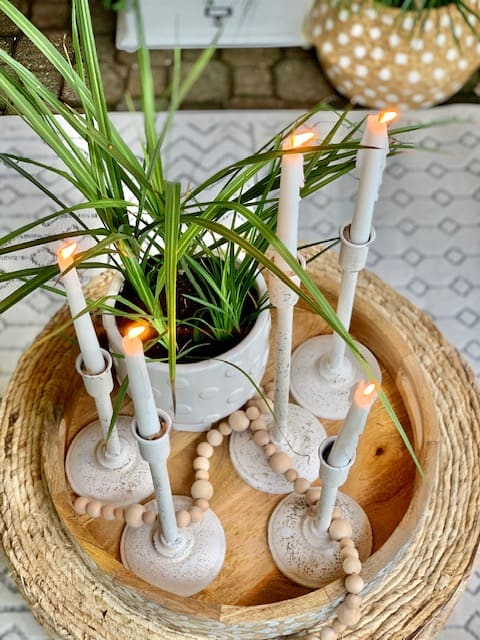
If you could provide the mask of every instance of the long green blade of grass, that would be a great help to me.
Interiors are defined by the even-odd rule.
[[[170,383],[172,390],[172,397],[174,401],[174,411],[175,409],[175,389],[174,387],[176,363],[176,315],[177,270],[178,258],[177,254],[178,240],[178,234],[180,226],[180,184],[176,183],[166,182],[165,187],[166,205],[166,212],[165,221],[166,227],[165,250],[164,256],[165,262],[165,283],[167,311],[169,370]]]
[[[24,298],[52,278],[58,273],[58,269],[56,265],[52,265],[37,269],[37,275],[31,278],[20,287],[0,301],[0,315],[15,305]]]

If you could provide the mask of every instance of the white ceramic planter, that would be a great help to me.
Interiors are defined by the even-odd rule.
[[[211,359],[189,364],[177,364],[175,385],[177,402],[173,425],[177,430],[196,431],[206,431],[211,423],[225,417],[243,405],[255,392],[255,388],[248,378],[250,378],[258,385],[261,381],[267,364],[269,349],[270,313],[268,309],[260,313],[251,331],[239,344],[216,359]],[[168,364],[150,361],[147,366],[157,406],[173,416],[173,406],[168,376]],[[104,314],[103,320],[116,370],[117,377],[120,382],[126,377],[126,368],[123,359],[115,354],[122,354],[121,337],[116,324],[115,315]],[[111,296],[119,292],[123,283],[123,277],[115,272],[109,292]],[[260,295],[267,291],[263,276],[258,276],[257,285]]]

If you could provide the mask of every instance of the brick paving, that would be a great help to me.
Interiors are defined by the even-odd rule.
[[[334,90],[324,75],[317,60],[314,49],[290,48],[230,48],[218,50],[198,81],[191,89],[182,105],[182,109],[258,109],[291,108],[308,109],[322,100],[340,109],[348,102]],[[100,0],[92,0],[91,9],[101,69],[103,75],[107,103],[110,110],[123,110],[140,107],[140,85],[136,55],[115,49],[115,14],[103,8]],[[51,91],[73,107],[78,107],[78,101],[69,87],[65,86],[59,74],[50,67],[34,47],[2,13],[0,17],[0,46],[35,72]],[[63,46],[64,38],[70,31],[70,2],[66,0],[14,0],[17,5],[59,49]],[[158,108],[162,107],[161,95],[168,85],[172,74],[173,56],[170,50],[151,51],[151,57]],[[480,74],[478,70],[463,88],[449,102],[479,102]],[[185,49],[182,53],[182,69],[184,74],[191,68],[200,51]],[[0,100],[0,113],[10,113],[9,108]]]

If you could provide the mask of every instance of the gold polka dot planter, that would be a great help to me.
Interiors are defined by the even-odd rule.
[[[395,105],[403,109],[427,107],[443,102],[458,91],[480,64],[480,40],[478,34],[480,22],[473,14],[468,14],[468,24],[454,4],[423,12],[419,20],[410,12],[404,13],[399,9],[387,7],[372,1],[355,0],[350,3],[340,3],[336,0],[316,0],[307,22],[307,31],[317,50],[318,57],[328,77],[337,90],[355,103],[365,106],[379,108]],[[468,6],[475,12],[480,12],[480,0],[467,0]]]

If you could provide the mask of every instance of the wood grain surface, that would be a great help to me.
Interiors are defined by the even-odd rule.
[[[295,584],[281,574],[272,561],[267,545],[266,532],[269,517],[281,497],[262,493],[246,485],[236,473],[229,460],[227,438],[211,459],[210,472],[215,491],[210,505],[222,522],[227,539],[227,553],[224,566],[216,580],[206,589],[191,599],[195,610],[194,600],[217,607],[221,605],[249,606],[284,601],[308,593],[309,589]],[[399,524],[408,509],[412,495],[415,473],[414,465],[397,431],[381,402],[377,400],[369,416],[366,428],[359,444],[356,461],[342,490],[358,501],[365,510],[371,523],[374,537],[373,551],[379,550]],[[89,551],[97,562],[136,588],[145,589],[141,581],[119,566],[119,541],[123,524],[73,515],[72,506],[75,496],[70,490],[63,474],[62,461],[67,447],[79,429],[95,418],[95,408],[92,400],[85,394],[82,385],[76,385],[56,446],[48,451],[56,451],[54,461],[45,461],[48,483],[54,476],[56,487],[52,493],[58,512],[76,538],[89,544]],[[383,388],[410,439],[414,440],[409,416],[395,381],[402,358],[409,351],[390,326],[372,325],[368,314],[362,314],[362,307],[357,305],[352,335],[373,350],[380,362],[383,376]],[[173,431],[171,439],[172,450],[168,464],[173,493],[188,496],[194,475],[192,465],[197,444],[206,438],[204,434]],[[330,331],[321,318],[301,305],[295,310],[293,348],[309,338]],[[324,421],[324,425],[329,435],[337,433],[342,421]],[[263,382],[273,378],[272,353]],[[132,403],[127,401],[121,413],[132,415]],[[421,425],[417,425],[417,440],[421,438]],[[272,338],[275,330],[275,314],[273,310],[273,323]],[[153,587],[147,586],[144,591],[149,595]],[[324,287],[327,294],[332,296],[334,292]]]

